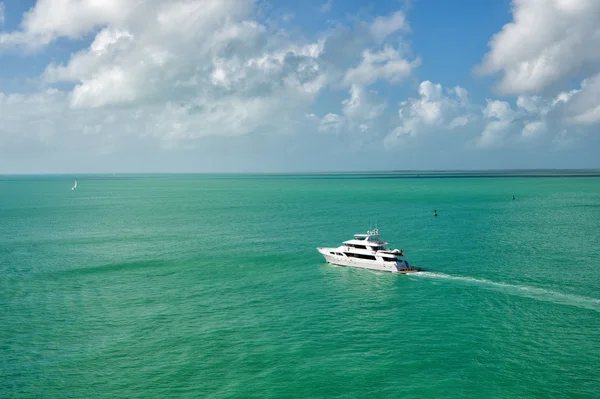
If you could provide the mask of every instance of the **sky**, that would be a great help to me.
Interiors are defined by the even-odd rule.
[[[0,0],[0,173],[140,173],[173,172],[228,173],[405,170],[600,168],[600,1],[594,0],[404,0],[357,1],[353,0],[41,0]]]

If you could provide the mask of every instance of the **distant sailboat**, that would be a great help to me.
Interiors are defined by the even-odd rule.
[[[75,178],[74,187],[73,185],[72,190],[75,190],[77,187],[77,181]]]

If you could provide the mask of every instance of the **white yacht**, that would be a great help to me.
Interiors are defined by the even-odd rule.
[[[370,230],[365,234],[354,234],[354,238],[350,240],[344,241],[342,245],[336,248],[316,248],[325,258],[328,263],[344,266],[396,273],[406,273],[419,271],[410,265],[404,258],[404,254],[402,250],[385,248],[388,243],[379,239],[379,232],[377,228]]]

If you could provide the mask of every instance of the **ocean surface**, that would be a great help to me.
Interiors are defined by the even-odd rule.
[[[0,398],[600,398],[600,176],[576,177],[550,173],[519,174],[399,173],[372,174],[256,175],[148,175],[0,176]],[[413,275],[395,275],[327,265],[315,247],[336,245],[375,224],[392,248],[403,248],[409,263],[427,270]],[[72,192],[73,178],[78,178],[78,189]]]

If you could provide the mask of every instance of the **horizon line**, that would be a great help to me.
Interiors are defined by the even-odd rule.
[[[90,175],[289,175],[312,174],[348,174],[389,173],[468,173],[527,172],[600,172],[600,168],[533,168],[529,169],[523,168],[505,169],[404,169],[382,170],[349,170],[337,171],[333,170],[313,171],[263,172],[183,172],[162,172],[158,171],[146,172],[135,172],[131,171],[117,172],[30,172],[0,173],[0,176],[28,176],[51,175],[61,176]]]

